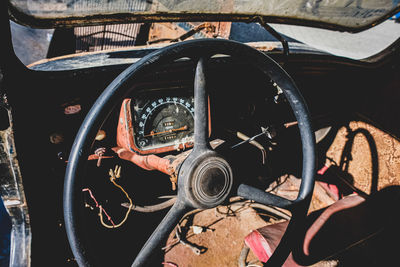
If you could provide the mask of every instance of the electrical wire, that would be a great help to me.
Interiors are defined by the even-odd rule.
[[[115,224],[111,218],[102,206],[103,205],[99,205],[99,204],[91,190],[89,188],[85,188],[81,190],[83,191],[81,192],[88,192],[93,201],[95,202],[96,208],[99,208],[99,214],[98,214],[101,219],[102,224],[104,223],[103,221],[103,217],[102,213],[104,213],[109,221],[114,226]],[[88,206],[90,207],[89,204]]]
[[[169,207],[173,205],[176,201],[176,197],[175,197],[168,200],[158,204],[146,206],[141,206],[135,205],[131,206],[130,203],[122,203],[121,206],[122,206],[129,209],[129,208],[136,211],[145,213],[149,213],[159,211]]]
[[[124,218],[120,223],[116,224],[115,224],[111,218],[104,209],[97,201],[94,196],[91,190],[87,188],[86,188],[82,190],[83,192],[87,191],[95,203],[97,208],[99,208],[99,213],[98,215],[100,219],[101,224],[105,227],[111,229],[117,228],[123,225],[126,221],[127,220],[131,210],[133,206],[133,202],[129,195],[124,189],[121,185],[117,184],[115,180],[119,178],[120,178],[121,168],[121,167],[117,165],[114,170],[110,169],[109,173],[110,177],[110,181],[112,182],[114,186],[118,188],[124,193],[126,197],[129,201],[129,205],[126,213]],[[105,222],[103,217],[103,213],[106,215],[107,219],[111,224],[111,225]]]

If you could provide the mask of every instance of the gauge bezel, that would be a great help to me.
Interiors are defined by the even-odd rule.
[[[142,149],[137,146],[135,140],[134,120],[132,109],[132,98],[127,98],[123,100],[121,108],[118,126],[117,129],[117,142],[118,146],[122,147],[142,155],[152,154],[156,154],[169,152],[177,150],[182,150],[187,149],[193,147],[193,139],[186,142],[154,148],[146,149]]]
[[[153,150],[159,147],[169,147],[168,144],[148,144],[149,148],[144,148],[138,143],[140,139],[145,140],[152,139],[145,136],[146,130],[145,128],[148,127],[152,117],[157,115],[160,112],[156,110],[162,109],[166,105],[174,104],[182,107],[191,114],[192,125],[189,127],[192,129],[192,133],[182,139],[178,139],[174,141],[169,142],[175,149],[176,150],[180,148],[180,144],[183,144],[185,148],[193,146],[193,129],[194,115],[193,96],[159,96],[148,99],[145,103],[142,108],[138,108],[134,98],[131,104],[131,108],[135,114],[134,115],[133,131],[135,134],[133,139],[137,148],[143,151]]]
[[[193,140],[184,143],[176,144],[150,149],[142,149],[136,144],[135,137],[136,133],[135,128],[135,123],[137,123],[137,115],[135,111],[134,105],[141,101],[141,109],[148,103],[150,98],[154,99],[162,97],[172,96],[176,96],[179,98],[183,97],[184,98],[193,97],[192,81],[188,80],[180,80],[179,84],[172,82],[157,82],[157,87],[153,84],[141,83],[136,84],[135,86],[140,88],[135,95],[131,95],[124,99],[121,106],[117,131],[117,145],[140,155],[157,154],[188,149],[193,148]],[[211,137],[211,125],[210,98],[208,104],[208,113],[209,135]]]

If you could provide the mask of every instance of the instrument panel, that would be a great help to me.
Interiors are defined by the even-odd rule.
[[[140,154],[153,154],[166,152],[188,148],[193,146],[194,130],[194,100],[193,96],[180,94],[171,94],[162,96],[139,96],[129,99],[125,99],[121,107],[120,118],[120,123],[125,127],[118,127],[117,136],[117,141],[118,145]]]
[[[133,106],[136,114],[134,128],[136,133],[135,138],[135,144],[141,151],[174,145],[178,145],[181,143],[186,143],[192,140],[194,129],[194,105],[192,97],[186,97],[169,96],[152,99],[142,108],[137,105]]]

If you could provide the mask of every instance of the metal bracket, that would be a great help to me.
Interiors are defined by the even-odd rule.
[[[285,57],[288,57],[289,55],[289,46],[287,40],[280,34],[276,31],[269,25],[266,23],[262,17],[257,17],[257,19],[258,23],[274,37],[281,42],[283,49],[283,53]]]

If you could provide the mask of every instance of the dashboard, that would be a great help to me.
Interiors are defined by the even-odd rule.
[[[194,139],[194,122],[195,112],[193,90],[193,79],[190,66],[183,69],[179,68],[177,72],[166,72],[168,77],[156,74],[145,81],[136,83],[128,95],[121,104],[119,114],[117,132],[117,146],[123,148],[140,155],[157,154],[183,150],[193,147]],[[217,68],[218,61],[209,73],[208,82],[209,90],[209,133],[210,137],[236,142],[236,132],[240,131],[249,137],[260,132],[262,127],[273,124],[276,120],[287,114],[288,107],[283,102],[283,107],[276,103],[276,98],[279,93],[270,80],[263,78],[258,71],[251,68],[239,68],[229,67],[224,72],[222,68]],[[248,73],[250,79],[242,79]],[[290,117],[284,121],[292,121]]]

